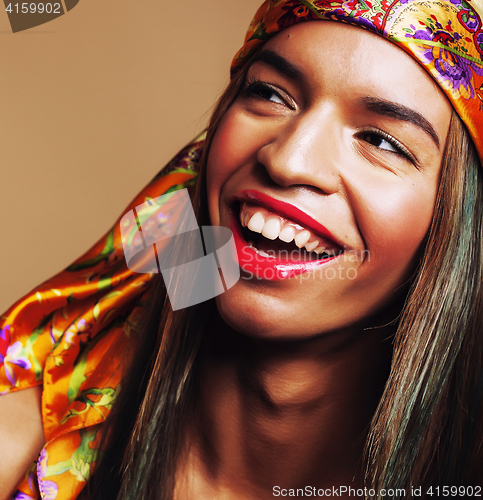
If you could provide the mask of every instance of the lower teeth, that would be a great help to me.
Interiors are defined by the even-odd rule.
[[[262,250],[257,249],[252,241],[248,241],[248,243],[249,247],[262,257],[269,258],[275,258],[275,255],[271,255],[266,252]],[[321,253],[323,254],[316,254],[317,258],[316,260],[322,260],[326,259],[330,257],[330,255],[325,252]],[[307,252],[307,255],[312,254],[314,254],[311,252]]]
[[[253,244],[253,242],[249,241],[248,243],[250,248],[251,248],[257,253],[261,256],[264,257],[275,258],[275,256],[271,255],[270,255],[262,250],[257,249]]]

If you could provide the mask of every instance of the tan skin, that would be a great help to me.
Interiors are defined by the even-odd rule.
[[[327,488],[335,485],[362,486],[361,459],[367,428],[381,394],[389,364],[391,327],[366,328],[383,325],[396,316],[400,299],[431,221],[452,107],[423,69],[409,56],[386,40],[360,29],[338,23],[308,21],[287,29],[263,45],[299,70],[295,79],[263,60],[252,65],[247,76],[253,87],[244,90],[226,113],[215,136],[208,163],[208,187],[211,224],[229,226],[229,210],[239,190],[253,189],[296,206],[329,229],[343,246],[346,252],[325,265],[342,269],[342,275],[354,269],[358,278],[329,280],[317,274],[275,282],[245,278],[216,299],[220,317],[203,343],[202,393],[187,433],[186,450],[177,467],[175,500],[254,500],[273,499],[273,486],[284,488]],[[0,409],[0,457],[8,457],[8,468],[0,467],[0,499],[6,498],[43,445],[38,388],[3,397]],[[417,112],[432,128],[440,144],[417,122],[381,112],[381,107],[367,105],[371,102],[390,102]]]
[[[230,209],[239,192],[253,189],[298,207],[329,229],[347,251],[326,265],[341,267],[343,276],[350,269],[357,270],[357,279],[327,279],[319,275],[279,281],[243,279],[216,300],[221,318],[204,344],[201,399],[189,430],[186,451],[178,466],[175,498],[256,500],[274,498],[274,488],[329,488],[335,485],[362,487],[361,457],[369,423],[380,398],[390,362],[390,337],[394,327],[366,328],[395,318],[400,299],[431,221],[452,107],[430,77],[411,57],[384,39],[360,29],[338,23],[309,22],[290,27],[267,42],[263,49],[281,56],[299,71],[296,79],[264,59],[253,64],[248,73],[246,87],[226,113],[216,133],[208,161],[209,210],[212,224],[230,226]],[[424,120],[392,115],[367,102],[389,102],[416,111]]]
[[[8,499],[25,472],[37,457],[45,442],[42,425],[40,402],[41,398],[42,386],[32,388],[2,396],[0,402],[0,442],[0,500]]]

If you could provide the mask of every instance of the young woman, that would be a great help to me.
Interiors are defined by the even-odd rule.
[[[442,495],[469,497],[482,495],[482,400],[483,391],[481,311],[482,254],[481,105],[483,37],[481,19],[474,5],[458,0],[363,2],[285,0],[264,2],[251,26],[244,46],[233,62],[233,77],[214,114],[205,140],[189,145],[132,204],[192,184],[199,168],[193,200],[199,224],[229,227],[233,232],[242,279],[215,300],[173,312],[161,278],[131,273],[124,264],[118,226],[79,261],[8,311],[2,331],[6,390],[43,385],[42,420],[46,446],[37,434],[38,461],[15,492],[16,498],[35,497],[35,482],[44,498],[69,498],[258,499],[288,496],[406,498]]]

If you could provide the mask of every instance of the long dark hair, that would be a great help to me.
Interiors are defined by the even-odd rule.
[[[391,373],[374,420],[368,448],[367,481],[376,492],[389,488],[422,487],[423,494],[432,486],[480,485],[483,477],[483,429],[482,425],[483,375],[483,195],[482,168],[469,134],[457,114],[453,112],[442,168],[441,179],[431,226],[418,271],[407,300],[395,340]]]
[[[483,339],[481,330],[483,262],[482,247],[483,196],[481,167],[469,135],[457,114],[453,114],[443,162],[442,173],[432,224],[418,269],[404,307],[395,340],[391,373],[371,426],[366,455],[366,482],[378,498],[382,488],[405,488],[409,497],[411,486],[472,484],[481,478],[481,466],[483,373],[482,369]],[[216,314],[216,306],[210,302],[179,311],[172,312],[163,282],[158,278],[153,284],[145,322],[140,335],[139,349],[125,378],[114,409],[104,427],[104,443],[107,451],[86,490],[86,498],[172,500],[176,465],[183,448],[186,427],[197,393],[199,346],[211,312]],[[239,92],[248,69],[248,64],[231,82],[218,103],[209,126],[194,202],[199,225],[208,224],[205,178],[204,174],[211,141],[224,114]]]
[[[139,346],[129,365],[113,410],[103,427],[102,450],[99,464],[80,498],[124,499],[170,499],[173,491],[175,466],[183,445],[183,432],[195,398],[198,365],[196,357],[207,320],[216,307],[212,301],[178,311],[172,310],[163,281],[159,275],[152,282],[149,298],[144,305],[146,312],[145,319],[139,330]],[[205,167],[211,142],[219,123],[226,111],[238,94],[245,79],[248,64],[229,84],[218,102],[209,124],[203,152],[200,159],[200,171],[193,199],[193,206],[199,225],[209,225],[206,194]]]

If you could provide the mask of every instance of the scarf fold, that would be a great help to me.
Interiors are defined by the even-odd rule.
[[[98,431],[108,415],[119,389],[126,360],[134,350],[138,336],[137,326],[144,313],[144,305],[151,290],[149,285],[153,275],[133,273],[126,265],[121,238],[120,219],[92,248],[65,270],[45,282],[17,302],[0,317],[0,395],[43,384],[42,407],[42,419],[46,443],[37,461],[26,473],[12,498],[18,500],[41,499],[70,500],[78,496],[92,472],[98,455],[99,439]],[[127,207],[121,216],[140,204],[171,191],[191,186],[196,180],[199,157],[204,144],[204,134],[179,152]]]

